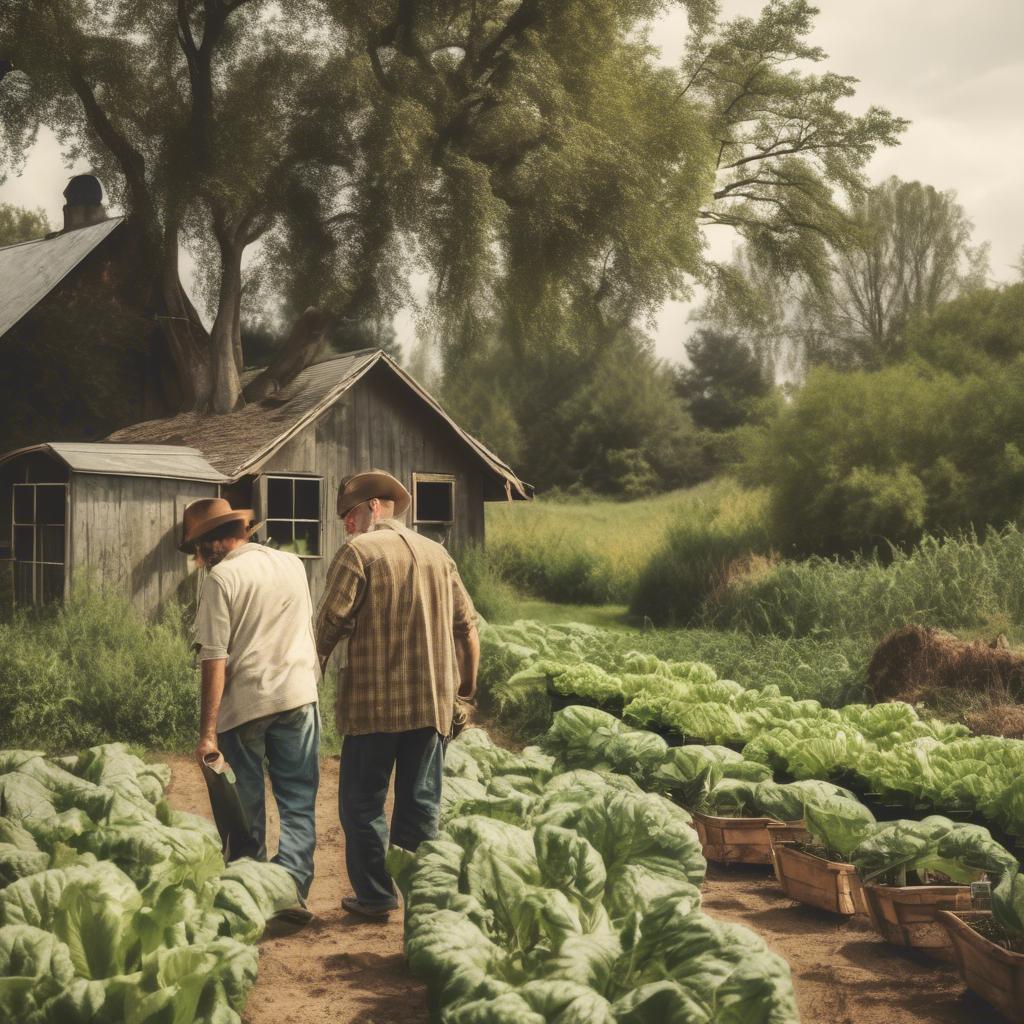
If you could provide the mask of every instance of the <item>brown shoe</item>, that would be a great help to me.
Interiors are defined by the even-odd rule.
[[[363,917],[377,919],[387,918],[390,913],[398,908],[397,900],[392,904],[370,904],[364,903],[354,896],[342,898],[342,908],[350,913],[356,914]]]

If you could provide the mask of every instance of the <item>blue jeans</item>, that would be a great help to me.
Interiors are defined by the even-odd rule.
[[[254,842],[259,846],[259,859],[266,859],[265,799],[263,762],[266,757],[272,790],[280,815],[280,834],[278,851],[271,861],[284,867],[294,877],[300,896],[306,898],[313,878],[316,840],[315,804],[319,781],[320,720],[317,703],[311,703],[294,709],[253,720],[218,735],[219,748],[235,774],[239,795],[249,815]]]
[[[385,812],[385,803],[393,770],[395,775],[395,799],[390,832],[390,843],[414,852],[420,843],[437,836],[443,769],[443,740],[433,727],[397,733],[375,733],[344,737],[341,755],[339,795],[339,815],[345,835],[347,871],[356,897],[366,905],[379,908],[398,906],[395,890],[385,865],[389,833]]]

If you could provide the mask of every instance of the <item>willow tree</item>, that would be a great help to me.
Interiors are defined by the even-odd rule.
[[[287,15],[267,0],[109,0],[11,0],[0,8],[0,54],[7,68],[1,83],[3,166],[16,166],[42,125],[53,129],[67,153],[86,159],[106,183],[110,195],[127,210],[138,241],[142,280],[148,280],[148,301],[162,328],[175,372],[169,399],[177,408],[229,411],[242,402],[240,320],[244,253],[288,213],[294,191],[312,187],[337,195],[358,158],[349,125],[357,86],[347,62],[315,31],[314,19],[322,14],[322,4],[304,0],[289,3]],[[207,332],[180,282],[179,254],[186,245],[215,258],[218,272],[213,327]],[[323,321],[311,316],[299,328],[320,330]]]

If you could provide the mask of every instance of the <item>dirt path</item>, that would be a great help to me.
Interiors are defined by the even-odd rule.
[[[955,970],[884,944],[863,918],[844,921],[787,900],[767,868],[727,868],[710,865],[704,889],[704,908],[714,916],[746,925],[761,934],[790,964],[803,1024],[986,1024],[1000,1020],[989,1007],[965,991]],[[423,1024],[427,1019],[425,988],[407,972],[402,951],[401,916],[395,913],[386,924],[362,921],[340,910],[340,899],[350,891],[344,869],[344,842],[337,816],[338,759],[330,757],[323,762],[318,806],[319,838],[310,906],[317,915],[316,923],[296,935],[265,940],[261,945],[259,975],[244,1016],[246,1024],[277,1024],[289,1020],[305,1024]],[[200,773],[189,758],[171,755],[160,757],[173,767],[169,800],[175,808],[210,815],[206,791]],[[279,822],[268,797],[268,825],[273,849]]]
[[[703,907],[712,916],[748,926],[760,934],[771,948],[790,963],[802,1024],[916,1024],[923,1021],[945,1024],[986,1024],[1002,1020],[989,1006],[966,991],[954,967],[935,963],[931,958],[885,944],[862,916],[845,920],[788,899],[767,867],[709,865],[704,888]]]
[[[314,881],[308,902],[318,920],[295,935],[264,940],[261,944],[259,973],[244,1014],[245,1024],[413,1024],[427,1020],[426,989],[409,974],[403,957],[401,914],[392,914],[386,923],[365,921],[340,910],[340,899],[351,892],[344,869],[344,841],[337,815],[338,758],[323,759],[317,804],[318,838]],[[208,797],[199,769],[189,757],[161,756],[173,769],[168,797],[172,807],[210,816]],[[275,847],[279,821],[271,797],[267,799],[270,848]]]

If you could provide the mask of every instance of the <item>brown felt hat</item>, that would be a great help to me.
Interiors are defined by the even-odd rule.
[[[411,505],[411,496],[405,487],[391,474],[377,469],[352,475],[343,479],[339,486],[337,506],[339,516],[343,518],[355,507],[374,498],[393,501],[395,505],[394,515],[401,516]]]
[[[210,532],[227,523],[236,521],[245,523],[249,529],[250,535],[256,527],[253,509],[232,509],[228,501],[222,498],[205,498],[190,502],[183,511],[182,538],[178,549],[188,554],[194,553],[196,543]]]

